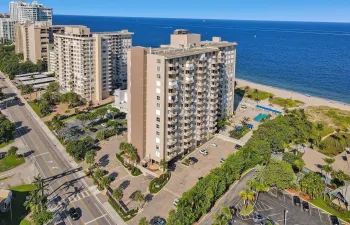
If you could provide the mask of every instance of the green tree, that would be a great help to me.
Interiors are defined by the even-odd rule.
[[[148,222],[146,217],[143,217],[139,220],[138,225],[149,225],[149,222]]]
[[[46,91],[47,92],[58,92],[59,90],[59,86],[58,82],[52,82],[47,86]]]
[[[38,213],[33,214],[32,217],[33,220],[35,225],[42,225],[46,224],[51,221],[54,217],[55,213],[54,212],[50,212],[50,211],[45,210],[43,211],[42,211]]]
[[[89,115],[84,113],[80,114],[79,113],[76,117],[76,119],[81,121],[84,128],[86,126],[86,122],[90,120]]]
[[[17,154],[18,148],[15,146],[11,146],[7,153],[8,156],[13,156]]]
[[[61,121],[60,116],[62,115],[58,114],[54,116],[51,121],[48,122],[48,125],[51,130],[55,130],[56,131],[62,129],[64,127],[64,123],[65,122]]]
[[[249,205],[247,204],[253,201],[254,199],[255,201],[255,196],[254,192],[247,188],[245,188],[245,189],[239,192],[239,195],[243,201],[245,206]]]
[[[7,141],[13,138],[13,132],[14,132],[16,128],[14,124],[3,115],[2,115],[0,111],[0,143],[4,142],[2,141],[9,142]]]
[[[257,181],[253,179],[251,179],[247,181],[247,185],[253,190],[257,193],[256,200],[258,200],[259,196],[259,195],[261,192],[265,192],[268,191],[268,186],[261,182]]]
[[[321,177],[317,174],[313,172],[309,172],[300,182],[300,187],[303,193],[304,193],[310,196],[311,199],[315,199],[320,198],[325,190],[325,185],[322,181]]]
[[[213,217],[213,221],[214,219],[213,225],[229,225],[232,218],[232,214],[230,208],[226,206],[224,206],[219,213],[216,213]]]
[[[274,159],[270,159],[269,163],[267,165],[263,175],[263,182],[269,186],[272,187],[276,187],[283,190],[283,189],[290,188],[294,183],[296,179],[294,172],[291,166],[291,165],[286,162]]]
[[[112,181],[110,177],[111,176],[104,176],[103,178],[102,176],[100,183],[101,183],[101,187],[104,188],[105,188],[110,185],[111,181]]]
[[[344,173],[344,171],[340,170],[336,171],[332,171],[331,173],[332,177],[332,184],[336,187],[340,187],[345,185],[345,184],[350,182],[350,176]]]
[[[141,208],[145,200],[145,197],[141,191],[142,190],[137,190],[134,194],[133,193],[132,200],[140,203],[141,204],[140,206]]]
[[[80,140],[74,140],[68,143],[66,147],[66,149],[67,153],[74,157],[75,160],[79,161],[84,159],[87,152],[91,150],[93,148],[95,141],[89,136],[87,136]]]
[[[114,107],[109,106],[108,109],[109,113],[112,117],[114,120],[116,116],[117,117],[120,113],[120,110]]]
[[[160,168],[162,168],[163,172],[163,173],[167,170],[168,166],[168,162],[164,159],[163,158],[160,162]]]
[[[85,156],[85,160],[87,164],[88,163],[91,167],[92,164],[94,164],[96,155],[96,152],[93,150],[91,150],[87,152]]]
[[[117,201],[121,201],[121,200],[123,197],[123,189],[122,188],[118,188],[113,191],[113,196]]]

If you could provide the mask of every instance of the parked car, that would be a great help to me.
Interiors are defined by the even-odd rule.
[[[299,197],[297,196],[293,196],[293,204],[296,206],[300,206],[301,202]]]
[[[243,146],[237,145],[236,145],[235,148],[237,150],[238,150]]]
[[[179,201],[180,200],[176,199],[173,201],[174,206],[178,206],[177,205]]]
[[[198,159],[194,157],[189,157],[189,162],[191,165],[198,162]]]
[[[211,144],[210,145],[210,146],[217,147],[217,144],[213,143]]]
[[[208,153],[205,149],[201,149],[200,151],[199,149],[199,153],[203,155],[208,155]]]
[[[254,222],[257,223],[261,222],[265,220],[265,217],[263,215],[259,214],[258,214],[254,216],[253,219]]]
[[[266,220],[268,219],[261,221],[260,224],[263,225],[275,225],[275,222],[272,220]]]
[[[204,177],[199,177],[198,180],[202,180],[203,178]]]
[[[304,202],[303,200],[302,205],[303,210],[308,212],[310,210],[309,203],[305,201]]]
[[[88,129],[92,132],[97,132],[99,130],[95,128],[90,128]]]
[[[160,217],[156,217],[154,218],[150,221],[151,225],[165,225],[166,223],[165,219],[164,219]]]
[[[339,220],[336,216],[332,215],[330,217],[331,224],[334,225],[340,225],[341,224]]]
[[[221,157],[220,159],[220,163],[224,163],[225,162],[225,158]]]
[[[74,220],[75,221],[79,219],[80,216],[76,209],[72,207],[71,209],[70,207],[69,214],[73,221]]]
[[[106,123],[102,123],[101,126],[103,127],[107,127],[107,124]]]

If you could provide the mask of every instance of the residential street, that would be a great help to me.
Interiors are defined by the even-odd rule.
[[[82,178],[80,173],[63,177],[50,183],[47,193],[50,193],[49,199],[55,199],[59,201],[49,207],[59,214],[57,217],[59,224],[83,224],[110,225],[115,224],[106,212],[102,204],[86,185],[83,176]],[[29,151],[33,151],[29,158],[33,160],[41,176],[45,178],[67,171],[73,168],[69,162],[62,153],[57,150],[57,146],[53,143],[48,136],[33,117],[26,107],[28,107],[27,102],[26,105],[20,106],[16,103],[7,99],[7,110],[10,120],[16,123],[18,134],[22,139]],[[81,217],[78,221],[73,221],[67,216],[66,212],[71,207],[75,207],[81,210]],[[3,88],[3,92],[14,96],[14,91],[8,87],[10,86],[7,82],[1,81],[1,86],[8,88]],[[61,203],[67,202],[68,206],[64,207]]]

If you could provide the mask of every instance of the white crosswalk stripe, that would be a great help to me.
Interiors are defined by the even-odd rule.
[[[84,191],[73,195],[69,197],[68,198],[69,202],[73,202],[78,201],[81,199],[88,197],[91,195],[89,191]]]

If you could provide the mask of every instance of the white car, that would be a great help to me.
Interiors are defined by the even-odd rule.
[[[211,144],[210,145],[210,146],[217,147],[217,144],[213,143]]]
[[[208,155],[208,153],[205,149],[201,149],[200,151],[199,149],[199,153],[203,155]]]
[[[108,125],[106,123],[102,123],[101,125],[102,127],[106,127]]]
[[[220,159],[220,163],[224,163],[225,162],[225,158],[221,157]]]
[[[179,201],[180,200],[176,199],[173,201],[174,206],[178,206],[177,205]]]

